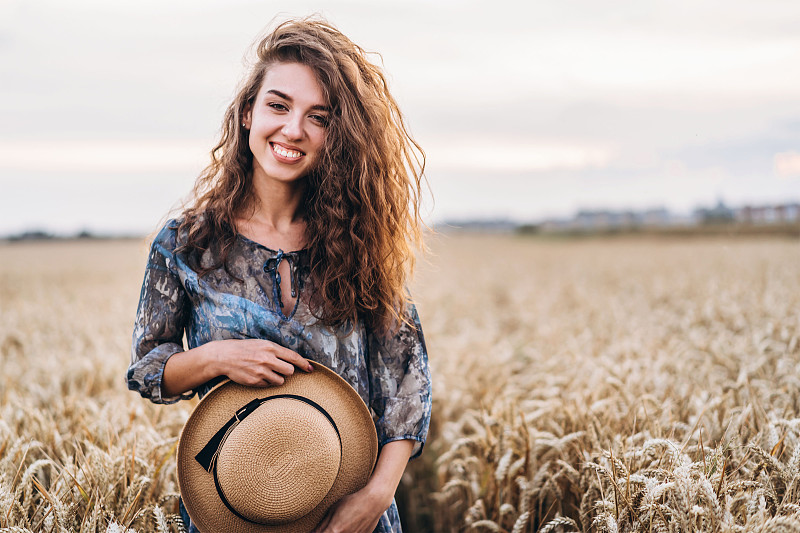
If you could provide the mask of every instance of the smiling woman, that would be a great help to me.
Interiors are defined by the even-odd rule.
[[[171,403],[198,394],[203,396],[226,378],[246,387],[282,387],[292,392],[292,384],[309,378],[294,372],[321,374],[310,361],[332,368],[368,407],[375,425],[372,435],[381,450],[369,477],[345,492],[313,502],[314,515],[301,516],[298,523],[281,525],[288,531],[345,531],[401,531],[393,495],[410,457],[420,454],[429,426],[431,390],[425,343],[416,310],[404,288],[413,267],[413,246],[420,243],[419,194],[424,155],[407,131],[381,69],[369,62],[363,50],[326,22],[305,19],[281,24],[257,44],[257,60],[224,117],[221,140],[212,152],[212,161],[197,180],[193,205],[161,229],[151,248],[135,324],[131,364],[127,376],[129,388],[158,403]],[[246,498],[237,508],[219,491],[213,505],[189,492],[181,509],[189,530],[275,531],[274,515],[252,520],[251,506],[259,506],[263,498]],[[270,452],[268,459],[287,481],[269,479],[274,486],[294,486],[298,465],[314,464],[320,457],[295,458],[298,449],[292,442],[285,459]],[[255,493],[247,488],[264,485],[252,471],[238,472],[227,483],[246,495]],[[275,440],[271,431],[254,436],[254,445]],[[311,436],[303,448],[312,454],[320,449]],[[302,494],[274,494],[281,501],[296,501]],[[246,412],[235,408],[230,424],[237,424]],[[179,480],[185,488],[181,456],[179,451]],[[366,440],[357,456],[369,457]],[[207,464],[217,477],[215,457]]]

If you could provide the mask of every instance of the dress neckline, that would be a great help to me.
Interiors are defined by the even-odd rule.
[[[236,236],[246,242],[256,246],[264,249],[274,254],[281,253],[285,255],[291,254],[292,255],[299,255],[300,253],[307,252],[309,248],[303,248],[298,250],[290,251],[284,251],[280,249],[274,249],[263,244],[259,242],[253,240],[247,237],[240,233],[236,233]]]

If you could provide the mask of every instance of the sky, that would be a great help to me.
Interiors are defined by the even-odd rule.
[[[569,216],[579,209],[640,209],[664,207],[680,213],[721,200],[732,206],[800,201],[800,2],[793,0],[604,0],[497,0],[490,2],[463,0],[344,0],[283,2],[232,0],[0,0],[0,235],[38,229],[55,232],[151,233],[170,211],[182,206],[218,135],[223,113],[245,71],[244,58],[252,42],[273,22],[318,12],[382,62],[413,135],[427,152],[424,216],[430,222],[483,218],[508,218],[522,222]]]

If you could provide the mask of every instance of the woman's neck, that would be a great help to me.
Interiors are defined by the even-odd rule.
[[[305,189],[305,180],[294,181],[289,183],[253,178],[253,202],[251,208],[237,216],[237,230],[246,237],[274,249],[280,248],[289,251],[305,248],[305,222],[302,201]]]
[[[306,180],[304,179],[288,182],[267,179],[254,176],[253,180],[254,208],[253,214],[259,218],[270,222],[277,227],[290,225],[303,218],[303,210],[301,204],[304,195]]]

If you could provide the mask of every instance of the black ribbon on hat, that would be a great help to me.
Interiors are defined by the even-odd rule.
[[[243,420],[267,401],[282,398],[287,398],[301,401],[315,408],[327,418],[335,430],[341,446],[341,437],[338,427],[328,412],[317,403],[305,397],[288,394],[260,398],[256,398],[237,410],[233,417],[222,426],[195,457],[196,461],[208,472],[212,474],[217,491],[222,501],[230,511],[238,517],[250,523],[258,523],[241,515],[229,502],[225,496],[219,483],[217,473],[217,459],[225,441],[235,427]]]

